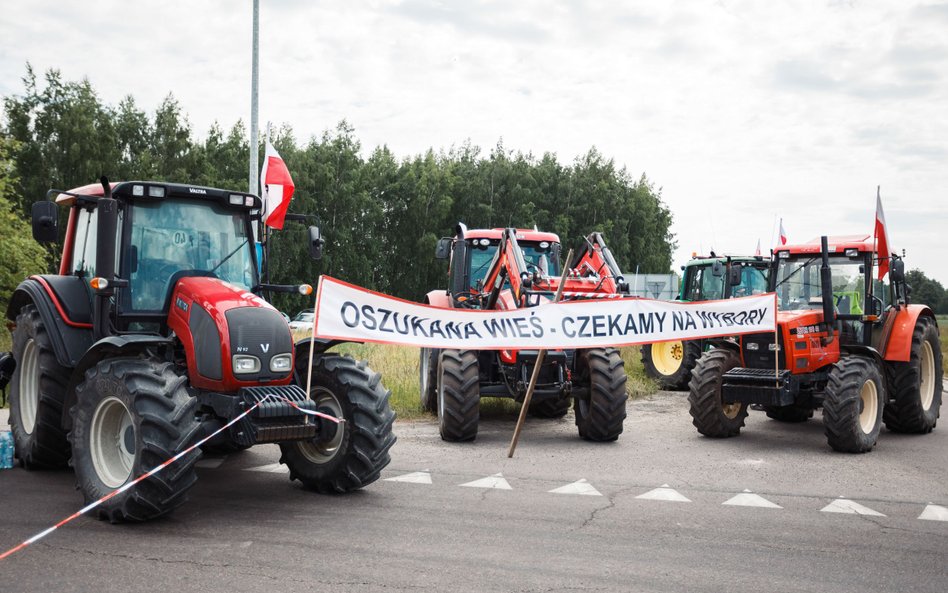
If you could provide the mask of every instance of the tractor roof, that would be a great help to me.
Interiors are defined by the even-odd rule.
[[[162,199],[166,197],[180,197],[216,201],[228,206],[257,210],[261,208],[261,199],[252,194],[216,188],[149,181],[130,181],[126,182],[110,182],[113,197],[119,198]],[[94,183],[72,189],[57,195],[55,203],[68,207],[75,203],[77,195],[95,199],[104,196],[102,183]]]
[[[859,234],[857,235],[829,236],[828,241],[829,253],[836,253],[843,252],[847,249],[856,249],[861,252],[874,253],[876,250],[872,234]],[[791,254],[813,254],[820,253],[821,249],[821,242],[820,238],[816,238],[806,243],[793,245],[783,245],[775,248],[775,252],[787,251]]]
[[[762,256],[738,255],[717,255],[713,257],[709,256],[704,256],[694,255],[691,259],[686,262],[685,267],[698,266],[713,265],[714,262],[718,261],[722,263],[726,262],[729,257],[732,262],[749,263],[753,263],[764,262],[769,263],[769,259]]]
[[[545,232],[528,229],[516,229],[517,237],[517,241],[547,241],[553,243],[560,243],[559,237],[554,233]],[[499,240],[502,234],[505,229],[501,228],[493,229],[470,229],[465,232],[465,239],[479,239],[483,238],[490,239]]]

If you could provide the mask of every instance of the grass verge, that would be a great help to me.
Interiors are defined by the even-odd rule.
[[[418,348],[373,344],[341,344],[332,350],[361,359],[366,359],[373,370],[382,374],[382,383],[392,391],[391,404],[400,419],[411,419],[431,416],[420,408],[419,385],[419,368],[420,356]],[[655,382],[646,377],[640,359],[638,346],[620,349],[628,375],[627,392],[631,400],[654,394],[658,390]],[[481,403],[481,417],[515,417],[519,414],[520,405],[512,400],[505,398],[484,398]]]

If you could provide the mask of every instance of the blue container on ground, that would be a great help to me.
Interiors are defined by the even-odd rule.
[[[8,469],[13,467],[14,447],[14,440],[10,431],[2,431],[0,434],[0,469]]]

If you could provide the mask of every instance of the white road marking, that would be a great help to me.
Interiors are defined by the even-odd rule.
[[[592,484],[588,483],[586,479],[581,479],[577,481],[549,491],[549,493],[566,494],[571,494],[593,496],[603,496]]]
[[[383,481],[387,481],[422,484],[432,484],[432,480],[430,472],[427,470],[423,470],[389,478],[385,478]]]
[[[245,471],[254,471],[270,473],[289,473],[289,468],[281,463],[275,463],[266,465],[248,468],[245,469]]]
[[[481,479],[459,485],[463,487],[482,488],[487,488],[508,490],[512,490],[512,488],[505,478],[503,478],[502,473],[498,473]]]
[[[923,511],[917,518],[921,520],[942,521],[948,521],[948,508],[938,505],[928,504]]]
[[[680,502],[691,502],[691,500],[681,494],[667,485],[669,484],[663,484],[662,486],[640,495],[636,497],[637,499],[654,500]]]
[[[858,503],[841,496],[822,509],[821,512],[855,514],[873,516],[885,516],[885,515]]]
[[[784,508],[766,499],[759,495],[753,493],[746,488],[743,492],[722,503],[723,505],[736,506],[740,506],[783,509]]]
[[[215,469],[221,466],[226,459],[226,455],[225,457],[209,458],[203,458],[197,461],[195,465],[199,468]]]

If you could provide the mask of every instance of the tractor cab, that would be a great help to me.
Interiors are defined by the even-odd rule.
[[[697,302],[723,299],[761,294],[767,291],[770,261],[759,256],[752,257],[718,256],[711,255],[707,257],[694,256],[683,268],[683,276],[678,300],[686,302]]]
[[[458,224],[455,237],[446,237],[439,240],[436,250],[436,259],[449,259],[449,292],[453,295],[452,306],[479,307],[479,300],[472,298],[484,291],[484,282],[498,249],[504,229],[467,229],[463,223]],[[531,271],[536,270],[545,275],[556,276],[560,275],[560,242],[557,234],[525,229],[516,229],[520,249],[527,266]],[[509,287],[509,281],[505,286]]]

